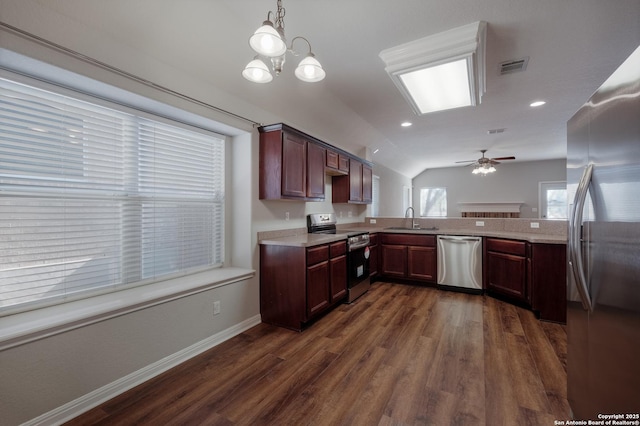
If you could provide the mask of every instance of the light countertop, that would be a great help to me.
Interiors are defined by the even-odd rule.
[[[544,244],[566,244],[567,240],[566,235],[559,235],[536,233],[529,233],[505,231],[489,230],[447,229],[392,229],[370,226],[351,226],[349,227],[341,227],[339,231],[363,231],[371,233],[401,233],[429,235],[458,235],[503,238],[527,241],[531,243]],[[296,235],[261,239],[259,243],[262,245],[277,245],[288,246],[309,247],[347,239],[346,234],[314,234],[303,233]]]

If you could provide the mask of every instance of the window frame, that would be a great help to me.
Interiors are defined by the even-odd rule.
[[[448,204],[447,191],[447,187],[443,187],[421,187],[419,194],[419,211],[420,217],[431,218],[444,218],[448,217]],[[427,190],[431,190],[433,189],[444,190],[444,215],[440,214],[441,215],[429,215],[427,214],[423,215],[423,191]]]
[[[538,193],[539,200],[538,201],[538,209],[539,207],[538,218],[546,220],[568,220],[568,210],[566,216],[562,218],[552,218],[546,217],[547,209],[547,198],[546,193],[550,190],[555,190],[564,189],[567,197],[568,197],[567,185],[567,181],[541,181],[538,185],[539,190]],[[569,204],[565,203],[567,209]]]
[[[216,268],[176,277],[164,277],[151,283],[104,294],[97,295],[22,312],[12,313],[0,317],[0,350],[2,350],[107,319],[115,317],[201,292],[253,278],[256,272],[252,269],[230,266],[227,262],[231,248],[227,240],[231,205],[227,200],[223,207],[223,264]],[[231,187],[230,177],[231,173],[231,137],[220,134],[220,129],[233,129],[199,115],[81,76],[55,68],[56,74],[50,81],[14,72],[7,68],[0,68],[0,76],[25,84],[92,102],[95,98],[115,106],[118,110],[131,111],[143,117],[206,131],[215,134],[224,139],[225,165],[224,185],[226,195]],[[59,80],[76,82],[76,78],[83,81],[77,88],[55,82]],[[97,86],[96,94],[87,93],[87,87],[93,82]],[[106,87],[106,92],[115,93],[115,98],[106,99],[104,95]]]

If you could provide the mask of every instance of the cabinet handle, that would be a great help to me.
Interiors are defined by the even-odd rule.
[[[590,295],[584,271],[581,236],[583,212],[593,172],[593,164],[589,164],[585,169],[579,183],[574,199],[573,209],[571,213],[571,219],[569,223],[569,235],[568,248],[570,269],[582,302],[583,308],[591,312],[593,311],[593,304]]]

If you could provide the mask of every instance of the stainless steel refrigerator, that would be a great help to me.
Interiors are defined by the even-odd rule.
[[[567,356],[568,398],[574,418],[582,420],[601,420],[600,415],[628,415],[627,420],[637,420],[640,412],[640,46],[607,80],[568,122],[567,183],[570,216],[569,220],[568,265]]]

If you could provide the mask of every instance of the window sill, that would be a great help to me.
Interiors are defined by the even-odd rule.
[[[251,269],[230,267],[215,269],[177,278],[89,298],[70,302],[0,318],[0,351],[108,319],[123,315],[162,303],[252,278],[256,272]]]

